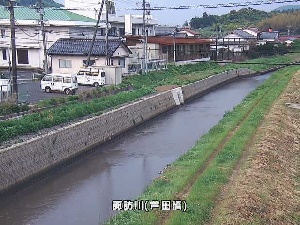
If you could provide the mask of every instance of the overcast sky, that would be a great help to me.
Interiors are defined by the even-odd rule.
[[[214,9],[208,8],[203,8],[184,10],[174,10],[152,11],[151,14],[158,20],[159,24],[166,25],[182,25],[186,20],[189,21],[193,17],[201,17],[204,11],[210,14],[219,15],[227,13],[232,10],[237,10],[242,7],[232,7],[228,8],[226,7],[224,8],[218,8]],[[203,0],[188,0],[184,1],[180,0],[148,0],[152,7],[161,7],[165,6],[169,7],[178,7],[182,5],[194,5],[207,4],[211,5],[231,3],[248,2],[257,2],[254,0],[209,0],[211,1]],[[275,3],[273,4],[267,4],[259,6],[250,6],[253,8],[266,11],[270,11],[278,7],[285,5],[299,5],[299,3]],[[131,0],[115,0],[117,10],[118,9],[131,8],[136,7],[136,3],[139,1]],[[121,15],[130,12],[126,11],[117,11],[117,14]],[[130,14],[142,14],[142,11],[135,11]],[[55,0],[58,2],[63,4],[65,0]],[[95,0],[95,5],[101,0]],[[141,4],[142,0],[139,0],[140,4]]]

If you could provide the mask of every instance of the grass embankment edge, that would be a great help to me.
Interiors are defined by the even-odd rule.
[[[265,115],[269,110],[274,102],[286,87],[294,73],[296,72],[297,68],[290,68],[279,71],[276,75],[280,77],[278,81],[255,107],[243,122],[229,141],[227,142],[222,150],[195,183],[187,199],[187,203],[189,207],[186,213],[181,213],[175,212],[167,224],[180,224],[184,221],[185,224],[204,224],[208,222],[210,218],[212,210],[215,206],[215,202],[221,190],[222,185],[228,182],[228,180],[234,168],[237,164],[245,148],[253,136],[263,120]]]
[[[226,137],[240,122],[245,116],[262,97],[265,93],[269,91],[271,86],[277,82],[281,72],[276,73],[262,85],[246,97],[241,104],[237,106],[230,112],[228,112],[220,122],[198,141],[194,148],[193,148],[187,153],[182,156],[165,171],[164,175],[155,180],[146,190],[142,196],[138,199],[151,200],[159,200],[174,199],[174,196],[183,189],[183,187],[187,185],[199,168],[202,166],[217,147]],[[135,211],[128,211],[120,214],[110,220],[105,224],[152,224],[158,221],[157,214],[152,212],[146,213]]]

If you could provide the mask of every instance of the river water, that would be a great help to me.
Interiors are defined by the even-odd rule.
[[[195,142],[221,119],[225,112],[230,110],[236,105],[249,93],[271,75],[267,74],[260,76],[242,79],[226,85],[163,115],[129,132],[114,142],[98,148],[98,149],[86,157],[50,176],[33,184],[27,188],[1,201],[0,206],[0,225],[98,225],[104,222],[113,214],[112,207],[112,200],[132,200],[139,196],[143,191],[167,164],[174,162],[178,157],[194,146]]]

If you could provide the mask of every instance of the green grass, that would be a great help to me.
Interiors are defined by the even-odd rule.
[[[94,114],[98,115],[105,110],[113,108],[125,103],[136,100],[141,97],[152,93],[152,90],[145,88],[128,92],[122,92],[115,95],[102,98],[94,99],[88,102],[76,102],[59,107],[54,107],[51,109],[36,113],[26,115],[21,118],[12,120],[0,121],[0,142],[2,142],[21,135],[32,133],[36,132],[44,128],[47,128],[77,119],[85,116]]]
[[[185,224],[205,224],[209,219],[217,197],[220,192],[222,185],[226,183],[234,167],[237,163],[245,147],[262,121],[265,113],[269,110],[271,106],[285,88],[291,77],[296,71],[299,68],[291,68],[280,71],[276,75],[281,78],[279,81],[253,110],[241,125],[240,127],[230,140],[224,147],[214,160],[196,182],[193,187],[187,199],[187,203],[190,207],[186,213],[175,213],[168,224],[178,224],[179,220],[185,221]]]
[[[258,108],[254,110],[242,126],[240,131],[234,137],[216,158],[213,164],[205,172],[197,182],[188,198],[188,212],[184,213],[175,213],[171,219],[169,224],[199,224],[209,220],[211,210],[214,205],[214,201],[219,191],[221,185],[227,182],[229,174],[239,157],[245,143],[251,135],[256,129],[262,118],[264,113],[286,85],[290,77],[288,74],[293,73],[297,68],[292,68],[278,71],[263,84],[245,98],[242,103],[235,107],[232,111],[225,114],[223,119],[196,143],[196,145],[187,153],[180,157],[177,161],[172,164],[171,169],[164,174],[164,178],[157,178],[145,191],[139,199],[150,200],[158,200],[174,199],[176,193],[180,192],[189,182],[196,173],[204,164],[211,154],[231,131],[235,128],[259,101],[264,97]],[[137,212],[129,211],[131,212],[122,213],[111,219],[107,224],[156,224],[158,219],[157,214],[153,212],[144,213],[139,211]],[[264,99],[269,95],[264,96],[272,87],[282,75],[283,71],[285,71],[283,78],[275,89],[271,91],[270,97]]]
[[[112,89],[116,90],[120,90],[124,89],[129,86],[135,89],[139,89],[145,87],[154,89],[159,86],[166,85],[183,85],[191,83],[205,78],[212,75],[220,73],[226,71],[246,67],[254,71],[260,71],[268,69],[275,66],[269,65],[265,65],[268,64],[285,63],[294,62],[294,56],[290,54],[285,56],[277,56],[269,58],[261,58],[245,61],[248,62],[265,62],[267,64],[254,65],[248,64],[228,64],[225,66],[221,66],[214,62],[205,62],[194,64],[185,65],[179,66],[174,66],[170,65],[167,70],[155,71],[150,72],[146,75],[136,75],[130,76],[124,79],[122,83],[116,86],[102,87],[92,91],[93,92],[87,92],[80,94],[77,96],[70,96],[50,99],[41,101],[38,105],[42,107],[63,104],[68,103],[72,103],[75,101],[81,101],[85,99],[87,95],[91,98],[95,98],[102,97],[104,93],[108,92]]]
[[[151,93],[155,92],[155,87],[163,85],[182,85],[194,82],[205,78],[211,75],[219,73],[223,71],[242,67],[242,65],[229,65],[222,67],[213,62],[199,63],[191,65],[176,66],[170,66],[168,70],[166,70],[151,72],[146,75],[134,75],[124,80],[124,82],[117,87],[107,87],[93,91],[93,93],[87,93],[88,96],[78,95],[80,96],[69,96],[65,98],[56,98],[43,101],[38,105],[42,107],[49,106],[56,106],[51,109],[40,112],[27,115],[20,119],[7,121],[0,121],[0,142],[6,141],[17,136],[39,131],[44,128],[48,128],[53,126],[72,121],[81,117],[97,113],[133,100]],[[86,102],[80,102],[85,98],[89,98],[92,96],[100,97],[102,92],[110,91],[110,89],[121,89],[130,86],[135,90],[128,92],[122,92],[114,96],[110,96],[99,98],[95,98]],[[273,58],[265,59],[265,61],[275,62],[279,61],[283,62],[292,61],[291,56],[282,56]]]

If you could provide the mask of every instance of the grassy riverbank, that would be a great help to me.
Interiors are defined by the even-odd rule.
[[[235,107],[232,111],[227,113],[221,121],[197,142],[195,146],[164,171],[164,175],[157,179],[148,187],[140,198],[146,200],[172,200],[179,199],[186,200],[188,209],[186,213],[178,212],[164,212],[157,210],[152,212],[130,211],[125,212],[110,220],[107,224],[203,224],[208,222],[217,197],[223,184],[227,182],[230,175],[234,167],[237,163],[244,149],[260,124],[265,114],[282,91],[286,86],[298,67],[292,67],[278,71],[263,84],[245,98],[242,103]]]

